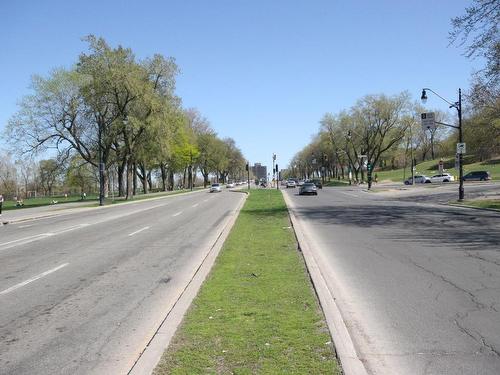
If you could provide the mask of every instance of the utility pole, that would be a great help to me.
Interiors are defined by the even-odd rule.
[[[249,168],[250,170],[249,162],[246,163],[247,178],[248,190],[250,190],[250,179]]]
[[[458,126],[443,123],[439,122],[433,120],[434,116],[434,113],[426,114],[428,113],[422,114],[422,124],[428,117],[428,115],[432,114],[432,124],[438,124],[453,128],[458,129],[459,137],[459,141],[456,152],[458,154],[459,168],[459,201],[463,201],[464,197],[463,172],[463,153],[465,153],[465,144],[463,141],[462,116],[462,101],[461,90],[459,87],[459,93],[458,102],[453,103],[447,100],[438,94],[430,88],[423,88],[422,91],[421,99],[424,104],[427,100],[427,96],[426,91],[430,91],[444,101],[449,104],[449,108],[455,108],[458,113]]]
[[[103,206],[104,204],[104,164],[102,161],[102,126],[99,122],[98,129],[98,134],[99,142],[98,140],[99,153],[98,151],[99,157],[99,206]]]
[[[276,164],[276,187],[278,191],[279,189],[279,173],[278,164]]]

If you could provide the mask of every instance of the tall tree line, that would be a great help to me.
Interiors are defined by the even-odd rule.
[[[206,186],[210,174],[222,180],[243,170],[246,161],[232,139],[220,139],[205,118],[194,109],[185,110],[180,99],[175,92],[175,84],[179,69],[173,58],[157,55],[141,60],[136,57],[131,49],[120,46],[113,48],[103,39],[90,35],[85,38],[88,44],[88,51],[81,53],[72,69],[55,69],[46,77],[34,76],[32,80],[32,94],[25,96],[20,103],[18,112],[11,118],[6,129],[5,136],[12,149],[18,153],[37,157],[51,153],[56,155],[55,160],[58,166],[69,165],[73,169],[89,166],[95,170],[99,168],[100,160],[104,165],[104,188],[106,197],[109,191],[109,172],[116,170],[119,195],[131,199],[136,192],[136,181],[140,181],[144,194],[150,190],[155,177],[161,180],[163,190],[174,189],[174,174],[182,174],[184,186],[192,186],[198,169],[203,176]],[[77,179],[78,173],[72,173],[73,179]]]

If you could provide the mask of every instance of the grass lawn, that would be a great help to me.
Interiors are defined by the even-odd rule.
[[[154,372],[155,375],[169,374],[340,374],[340,368],[336,360],[328,330],[295,240],[281,192],[269,189],[252,190],[210,274],[185,317],[183,322]]]
[[[329,181],[325,181],[324,186],[345,186],[349,185],[349,182],[346,180],[339,180],[333,179]]]
[[[466,200],[461,203],[451,203],[454,204],[462,204],[468,206],[472,206],[482,208],[486,208],[500,210],[500,199],[482,199],[478,200]]]
[[[482,162],[471,163],[467,164],[467,158],[464,159],[464,175],[471,171],[477,171],[484,170],[489,171],[493,180],[500,179],[500,161],[499,159]],[[402,182],[406,178],[411,177],[411,171],[409,166],[404,174],[404,169],[400,169],[388,171],[376,171],[373,173],[378,175],[378,181],[389,180],[396,182]],[[430,177],[431,176],[438,173],[438,165],[439,159],[434,159],[436,160],[427,161],[420,163],[417,166],[416,172],[420,174],[424,174]],[[452,158],[443,158],[445,171],[453,175],[458,176],[458,172],[454,168],[454,157]]]

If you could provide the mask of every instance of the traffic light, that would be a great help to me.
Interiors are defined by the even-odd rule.
[[[369,162],[367,165],[367,170],[370,171],[371,171],[372,167],[372,166]]]
[[[275,169],[277,173],[279,169],[278,168],[278,164],[276,164]]]
[[[249,165],[250,164],[246,163],[246,170],[248,173],[249,169]]]

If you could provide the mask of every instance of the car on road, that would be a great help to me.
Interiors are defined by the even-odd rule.
[[[433,176],[430,178],[432,183],[445,183],[454,181],[454,176],[448,173],[443,173],[441,174],[437,174]]]
[[[217,192],[221,192],[221,187],[219,183],[215,183],[213,184],[212,184],[209,191],[211,192],[209,193]]]
[[[487,171],[472,171],[463,176],[463,181],[484,181],[491,180],[491,176],[489,172]]]
[[[317,179],[314,179],[309,181],[315,184],[315,185],[318,189],[322,189],[322,184],[321,180]]]
[[[301,186],[306,182],[303,180],[299,180],[296,182],[299,187]]]
[[[227,183],[226,188],[234,188],[235,186],[235,184],[231,182],[229,183]]]
[[[420,183],[431,183],[431,179],[428,177],[424,175],[415,175],[414,178],[414,182],[415,184]],[[413,183],[413,178],[411,177],[407,179],[404,182],[405,185],[412,185]]]
[[[296,186],[296,182],[293,180],[288,180],[286,183],[286,188],[295,188]]]
[[[303,185],[300,186],[299,191],[299,195],[309,195],[307,194],[317,195],[317,188],[315,184],[311,182],[304,182]]]

